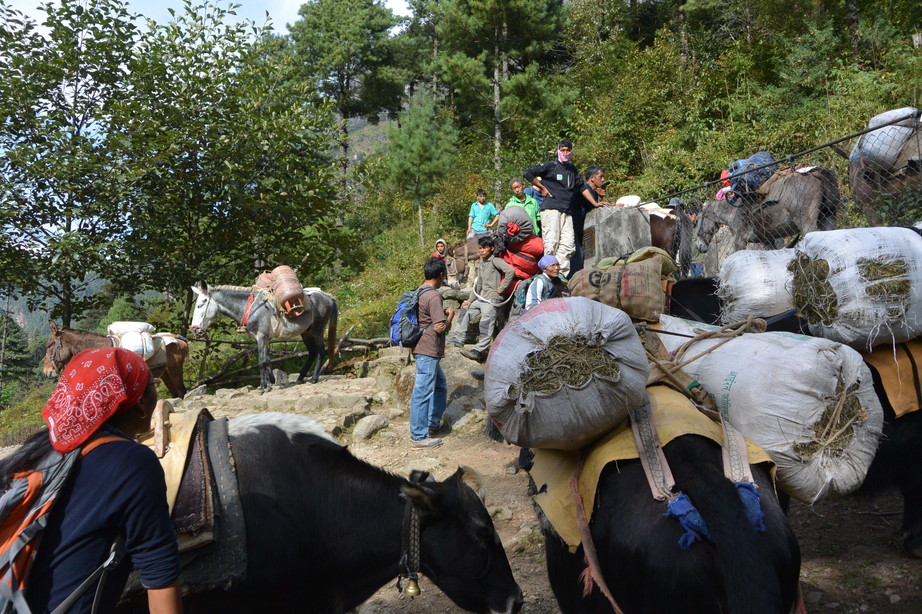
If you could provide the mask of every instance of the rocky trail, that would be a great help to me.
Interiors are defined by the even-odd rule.
[[[303,414],[314,418],[358,457],[405,477],[414,469],[427,470],[440,480],[450,476],[461,465],[471,466],[483,475],[487,495],[486,504],[509,557],[515,575],[525,594],[524,614],[559,612],[547,581],[543,545],[530,499],[526,496],[527,476],[514,470],[519,448],[491,441],[483,434],[486,420],[481,384],[471,374],[481,366],[464,358],[451,347],[442,363],[448,380],[449,402],[445,416],[454,428],[439,448],[418,451],[410,448],[408,405],[414,379],[414,367],[406,364],[406,352],[393,347],[382,351],[378,360],[359,363],[351,375],[322,377],[318,384],[282,384],[265,393],[249,388],[191,392],[176,408],[205,407],[216,417],[233,417],[245,413],[275,411]],[[911,558],[901,550],[899,530],[901,502],[896,494],[871,500],[850,498],[820,503],[812,507],[793,502],[791,516],[803,553],[801,578],[808,612],[889,612],[903,614],[922,612],[922,561]],[[382,612],[462,612],[427,579],[420,580],[422,595],[413,599],[402,597],[392,584],[381,589],[358,610],[363,614]],[[277,371],[277,381],[295,377]]]

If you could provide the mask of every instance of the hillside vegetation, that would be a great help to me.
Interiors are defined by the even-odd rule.
[[[66,324],[96,329],[120,298],[162,329],[185,333],[193,304],[189,286],[195,282],[249,284],[258,271],[285,263],[295,268],[305,286],[318,285],[337,294],[341,305],[340,334],[355,324],[354,337],[382,335],[397,295],[421,282],[421,266],[437,237],[460,241],[476,188],[485,188],[497,205],[509,199],[508,180],[551,155],[560,137],[573,139],[576,167],[605,166],[611,195],[638,194],[647,200],[715,179],[732,161],[765,150],[780,158],[865,128],[870,117],[888,109],[920,105],[922,4],[914,0],[822,0],[817,2],[676,0],[412,0],[412,17],[402,20],[374,0],[311,0],[287,33],[230,24],[228,4],[186,4],[173,21],[140,29],[120,0],[55,0],[32,15],[22,16],[0,2],[0,206],[0,290]],[[888,223],[919,218],[920,202],[885,214]],[[826,152],[847,196],[843,159]],[[108,280],[106,292],[85,292],[98,279]],[[211,355],[206,370],[221,362]]]

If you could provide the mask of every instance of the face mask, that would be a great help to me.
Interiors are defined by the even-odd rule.
[[[566,154],[558,150],[558,161],[562,163],[568,163],[570,160],[572,156],[572,151]]]

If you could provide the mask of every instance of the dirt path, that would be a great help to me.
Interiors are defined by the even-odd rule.
[[[216,416],[233,416],[254,411],[288,411],[312,415],[332,430],[348,416],[371,412],[388,417],[388,426],[367,440],[353,442],[350,428],[343,430],[338,436],[357,456],[393,472],[405,475],[415,468],[428,470],[439,480],[449,477],[461,464],[471,466],[483,475],[487,496],[486,504],[509,556],[512,569],[525,594],[524,614],[558,613],[546,576],[543,545],[530,500],[526,495],[527,476],[521,472],[513,474],[506,469],[517,461],[518,448],[490,441],[483,434],[485,414],[473,380],[469,379],[470,363],[461,362],[461,369],[447,368],[450,389],[464,392],[468,397],[451,396],[449,414],[456,423],[454,431],[445,438],[443,446],[432,450],[410,449],[408,417],[397,392],[387,389],[387,377],[393,377],[394,367],[384,372],[372,366],[367,377],[358,379],[324,379],[320,384],[285,387],[264,395],[223,391],[224,398],[205,396],[187,402],[208,406]],[[901,551],[899,531],[901,501],[896,495],[872,500],[848,499],[817,504],[812,508],[793,502],[791,519],[802,548],[802,582],[808,612],[884,612],[906,614],[922,612],[922,560],[911,559]],[[461,612],[425,577],[421,581],[422,595],[412,600],[400,596],[392,584],[384,587],[359,609],[361,614],[392,612]],[[466,388],[458,388],[458,380],[467,377]]]

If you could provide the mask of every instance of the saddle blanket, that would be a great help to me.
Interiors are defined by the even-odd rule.
[[[911,412],[919,410],[922,405],[922,388],[919,369],[922,364],[922,340],[916,339],[903,343],[880,346],[862,355],[865,362],[877,370],[887,398],[891,405],[897,418]]]
[[[535,451],[534,464],[530,473],[539,491],[534,498],[556,531],[568,545],[571,552],[575,552],[581,541],[576,520],[575,504],[569,488],[569,480],[576,470],[581,450],[571,451],[540,449]],[[702,435],[722,445],[721,426],[700,413],[685,396],[664,386],[652,386],[647,389],[655,426],[662,446],[667,446],[674,438],[687,434]],[[584,502],[587,522],[591,520],[600,475],[607,464],[621,460],[638,459],[639,455],[630,425],[625,424],[605,436],[588,449],[577,487]],[[747,440],[747,453],[750,464],[771,463],[769,456],[763,449]]]

